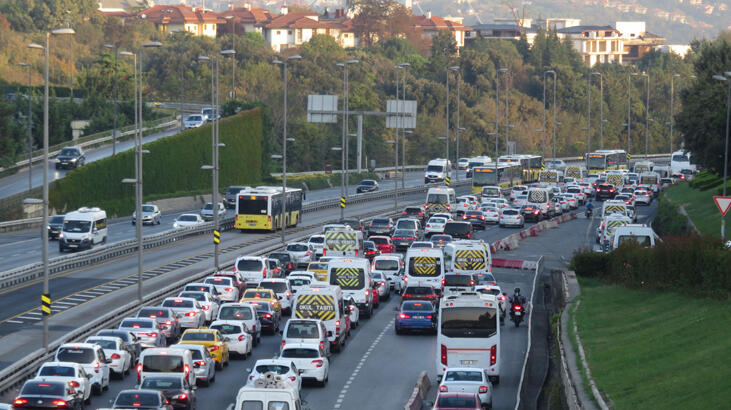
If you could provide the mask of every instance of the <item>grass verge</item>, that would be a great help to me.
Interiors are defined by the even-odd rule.
[[[593,377],[601,391],[608,395],[616,409],[642,409],[681,408],[690,409],[727,408],[731,398],[731,390],[728,383],[731,378],[731,306],[731,302],[706,299],[695,299],[679,294],[626,289],[618,286],[608,286],[592,279],[580,278],[582,304],[575,313],[579,330]]]
[[[717,194],[715,189],[700,190],[692,187],[687,182],[681,182],[673,185],[664,190],[663,195],[673,203],[679,206],[683,206],[690,218],[703,235],[707,234],[716,237],[720,237],[720,213],[712,197]]]

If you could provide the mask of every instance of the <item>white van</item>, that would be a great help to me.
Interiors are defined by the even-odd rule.
[[[437,248],[409,248],[406,254],[405,271],[404,279],[407,286],[422,286],[429,285],[433,287],[437,293],[441,293],[443,286],[444,273],[445,269],[443,253],[441,249]]]
[[[428,190],[424,206],[428,215],[431,215],[435,213],[450,213],[457,210],[457,202],[455,190],[451,188],[443,186],[430,188]]]
[[[486,273],[491,273],[491,257],[489,245],[480,241],[466,240],[458,240],[448,244],[443,248],[445,272],[445,290],[451,286],[459,288],[468,287],[464,283],[470,284],[468,279],[466,282],[455,276],[468,276],[476,282],[480,281]]]
[[[445,178],[450,175],[451,167],[451,162],[447,159],[442,159],[438,158],[430,161],[429,162],[426,168],[424,178],[424,182],[427,183],[441,182],[445,181]]]
[[[323,252],[323,256],[348,257],[363,257],[363,244],[364,240],[362,231],[356,231],[348,227],[348,228],[329,230],[324,235],[325,238]]]
[[[528,204],[539,208],[544,218],[548,217],[553,216],[554,212],[553,213],[552,205],[554,194],[552,190],[548,188],[530,188],[528,191]]]
[[[330,261],[328,265],[327,284],[341,287],[344,298],[353,299],[361,312],[367,317],[371,317],[373,310],[373,283],[371,271],[371,266],[368,260],[364,258],[337,258]]]
[[[294,387],[280,380],[275,380],[282,377],[271,373],[271,377],[267,376],[256,381],[253,386],[247,385],[239,389],[236,399],[236,404],[234,410],[263,409],[279,409],[302,410],[309,410],[301,406],[306,403],[301,402],[299,391]]]
[[[233,266],[233,271],[241,276],[247,283],[247,287],[256,286],[261,280],[274,277],[274,272],[269,270],[268,268],[267,258],[259,256],[241,256],[236,259]]]
[[[96,244],[102,243],[106,243],[108,233],[106,212],[97,207],[90,208],[86,207],[82,207],[75,211],[66,214],[61,232],[59,236],[59,253],[67,249],[73,250],[90,249]]]
[[[344,344],[347,336],[346,329],[346,308],[343,299],[343,292],[340,287],[324,284],[312,284],[310,288],[306,288],[298,292],[293,309],[295,319],[319,319],[324,324],[327,331],[327,338],[333,351],[339,351]]]
[[[615,229],[612,244],[612,250],[617,249],[621,244],[632,241],[639,245],[638,246],[647,248],[655,246],[657,236],[653,229],[643,224],[629,224]]]
[[[146,377],[157,376],[173,376],[178,377],[183,376],[187,377],[191,386],[196,385],[196,376],[194,370],[194,365],[191,350],[176,348],[150,348],[143,351],[138,361],[137,368],[138,385],[142,383]]]

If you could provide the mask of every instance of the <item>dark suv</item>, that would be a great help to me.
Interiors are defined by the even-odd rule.
[[[425,222],[426,214],[424,207],[420,206],[409,206],[404,208],[404,210],[402,213],[403,217],[410,217],[418,220],[423,224]]]
[[[368,235],[384,235],[389,236],[393,233],[394,225],[393,220],[390,218],[374,218],[368,226]]]
[[[537,206],[533,205],[523,205],[520,210],[521,215],[523,215],[525,221],[529,220],[537,222],[541,220],[542,214],[540,210]]]
[[[226,208],[233,209],[236,207],[237,196],[240,191],[250,188],[246,186],[229,186],[225,193],[225,198],[224,203]]]
[[[74,146],[69,147],[64,147],[56,157],[55,169],[59,169],[61,168],[68,169],[75,169],[81,166],[85,163],[85,155],[80,147]]]
[[[438,303],[439,296],[436,290],[431,286],[407,286],[403,291],[401,295],[402,301],[407,300],[427,300],[434,301]]]
[[[444,230],[444,234],[449,235],[456,239],[470,239],[472,234],[472,224],[468,222],[446,222]]]
[[[617,194],[616,190],[613,184],[602,183],[604,184],[598,184],[595,190],[595,195],[598,200],[613,199]]]

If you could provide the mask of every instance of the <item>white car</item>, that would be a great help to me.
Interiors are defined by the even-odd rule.
[[[158,322],[152,318],[133,318],[132,317],[122,319],[118,328],[120,330],[128,331],[134,333],[138,339],[141,346],[145,348],[165,347],[167,343],[166,337]]]
[[[328,380],[329,368],[329,361],[326,355],[317,347],[310,344],[287,344],[280,354],[280,358],[286,360],[291,360],[299,371],[302,379],[311,379],[317,381],[321,386],[325,386]]]
[[[477,201],[475,197],[466,195],[464,196],[457,197],[457,210],[463,211],[474,210],[477,205]]]
[[[256,361],[254,367],[250,369],[245,369],[250,373],[247,379],[247,385],[254,385],[255,380],[262,378],[268,373],[273,373],[276,375],[281,376],[284,382],[289,384],[299,392],[301,389],[301,383],[302,379],[296,365],[290,359],[261,359]]]
[[[373,272],[372,275],[374,286],[378,293],[379,301],[384,301],[390,298],[390,292],[391,284],[390,286],[391,279],[382,273],[380,272]]]
[[[437,216],[432,216],[426,223],[424,232],[426,237],[428,237],[433,234],[440,234],[444,232],[444,228],[449,219],[443,217]]]
[[[512,200],[512,206],[516,208],[519,208],[523,206],[528,204],[528,195],[526,194],[521,194],[514,197],[516,198]]]
[[[635,204],[639,205],[640,202],[644,205],[649,205],[652,201],[652,193],[644,189],[637,189],[634,193],[634,198]]]
[[[469,158],[459,158],[456,164],[458,169],[461,170],[463,170],[467,168],[469,164]]]
[[[292,303],[293,303],[292,297],[293,293],[288,279],[284,278],[274,278],[270,279],[266,279],[261,281],[258,286],[259,288],[270,289],[275,292],[276,296],[280,303],[282,311],[287,314],[291,314]]]
[[[203,115],[199,114],[192,114],[194,115],[189,115],[183,120],[184,125],[184,129],[197,128],[202,126],[206,123],[206,119]]]
[[[501,324],[504,324],[507,312],[506,308],[507,304],[507,297],[503,295],[501,289],[498,285],[494,284],[486,284],[484,285],[479,285],[475,286],[475,292],[482,294],[487,294],[495,296],[498,302],[498,305],[500,309],[500,318]]]
[[[431,215],[431,217],[438,217],[447,219],[447,221],[452,221],[453,218],[451,214],[449,213],[438,212]]]
[[[499,224],[501,228],[502,227],[513,226],[524,227],[524,219],[519,210],[513,209],[505,209],[500,216]]]
[[[314,281],[314,276],[312,273],[304,271],[294,271],[287,277],[293,294],[296,295],[298,291],[310,287],[310,283]]]
[[[398,291],[401,287],[400,274],[403,268],[402,260],[399,257],[390,255],[380,255],[375,257],[373,261],[371,270],[374,275],[377,272],[382,274],[389,279],[388,280],[390,286],[390,290],[394,290]]]
[[[238,289],[234,284],[233,279],[229,277],[219,276],[211,276],[204,279],[203,283],[213,285],[218,292],[218,297],[221,302],[227,301],[234,302],[238,301],[239,297],[239,293]]]
[[[245,325],[247,331],[253,336],[252,345],[257,346],[261,339],[261,333],[262,329],[260,321],[255,308],[251,303],[224,303],[220,308],[216,321],[234,321],[239,322]]]
[[[482,211],[485,217],[485,223],[493,223],[498,224],[500,221],[500,213],[501,215],[500,209],[494,206],[490,206],[486,207],[483,207]]]
[[[492,394],[493,386],[485,369],[465,367],[463,368],[448,368],[444,371],[444,375],[439,386],[439,393],[474,393],[478,395],[483,407],[492,408]]]
[[[228,345],[230,352],[234,353],[245,359],[251,354],[253,343],[253,336],[249,333],[245,324],[240,321],[231,321],[217,320],[211,323],[210,328],[219,330]]]
[[[519,195],[527,195],[528,187],[520,185],[515,185],[517,186],[512,187],[510,191],[510,198],[511,200],[515,200]]]
[[[85,341],[85,343],[95,343],[101,346],[107,358],[111,361],[110,365],[110,371],[116,375],[121,379],[124,375],[128,374],[133,366],[131,355],[125,347],[124,341],[120,337],[104,336],[90,336]]]
[[[174,221],[173,226],[174,229],[178,229],[187,227],[196,226],[205,223],[204,219],[200,215],[196,214],[182,214]]]
[[[563,193],[561,197],[565,200],[566,200],[568,204],[570,209],[577,209],[579,205],[579,202],[577,198],[574,194],[568,193]]]
[[[280,351],[287,346],[294,345],[308,345],[321,350],[324,356],[329,357],[331,354],[331,345],[328,339],[326,325],[319,319],[297,318],[288,320],[281,332],[282,336]],[[345,301],[346,308],[349,302]]]
[[[351,313],[349,313],[351,324],[351,329],[357,328],[359,325],[359,319],[360,311],[356,303],[353,298],[345,300],[345,308]]]
[[[200,305],[196,299],[190,298],[170,297],[172,298],[166,298],[160,306],[169,308],[173,310],[173,312],[179,316],[180,324],[180,328],[197,328],[202,326],[205,322],[205,315]]]
[[[314,260],[313,255],[314,251],[313,247],[309,244],[304,242],[296,242],[287,244],[285,251],[289,253],[294,263],[296,268],[306,267],[308,264]]]
[[[43,363],[35,376],[35,380],[52,381],[59,381],[67,383],[77,391],[82,394],[83,399],[86,404],[90,404],[92,389],[90,377],[81,364],[72,362],[64,362],[53,361]]]
[[[315,254],[315,258],[319,259],[319,257],[323,256],[324,252],[325,244],[325,235],[314,235],[310,236],[307,243],[313,247]]]
[[[509,207],[509,204],[507,200],[503,198],[492,198],[487,201],[489,203],[495,204],[495,206],[499,209],[504,209]]]
[[[211,294],[207,292],[195,291],[183,291],[177,296],[180,298],[191,298],[196,299],[201,307],[206,322],[210,322],[218,315],[219,305],[217,301]]]
[[[201,210],[200,213],[201,216],[204,220],[209,221],[214,219],[214,209],[212,202],[207,202]],[[222,202],[218,202],[218,207],[217,211],[219,219],[225,218],[226,214],[226,210],[224,205]]]
[[[96,344],[84,343],[67,343],[58,347],[53,361],[60,362],[71,362],[80,364],[88,375],[92,376],[90,379],[92,393],[96,395],[101,395],[102,391],[108,389],[110,381],[110,368],[102,347]]]

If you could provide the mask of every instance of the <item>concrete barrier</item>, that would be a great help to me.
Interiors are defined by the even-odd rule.
[[[416,384],[409,399],[404,407],[405,410],[421,410],[424,404],[424,400],[427,396],[428,392],[431,387],[431,383],[426,372],[427,371],[422,371],[417,378]]]

